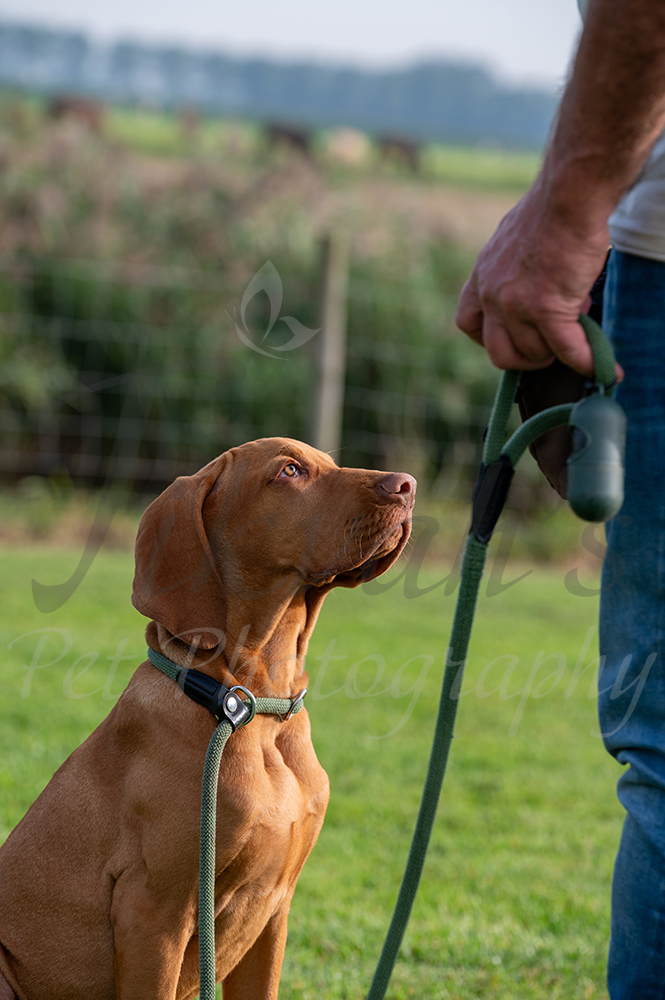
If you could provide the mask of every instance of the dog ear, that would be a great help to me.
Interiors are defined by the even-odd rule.
[[[204,649],[210,649],[224,642],[226,607],[222,582],[213,557],[203,516],[203,505],[214,487],[218,506],[223,497],[225,481],[231,472],[232,456],[228,451],[210,463],[193,476],[177,478],[146,510],[139,525],[135,549],[135,571],[132,602],[138,611],[161,624],[181,640]]]

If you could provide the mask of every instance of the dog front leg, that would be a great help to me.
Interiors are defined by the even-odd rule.
[[[279,983],[287,936],[287,924],[289,907],[288,903],[273,915],[266,926],[252,946],[223,982],[223,1000],[276,1000],[278,993]]]
[[[119,893],[116,886],[111,914],[114,940],[114,975],[117,1000],[175,1000],[182,961],[189,934],[183,926],[183,913],[170,913],[162,901],[160,905],[153,901],[145,887],[125,886]]]
[[[0,1000],[16,1000],[15,994],[13,989],[2,974],[0,972]]]

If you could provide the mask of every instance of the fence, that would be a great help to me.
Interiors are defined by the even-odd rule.
[[[335,457],[342,464],[410,471],[436,492],[450,495],[474,476],[480,443],[497,377],[477,347],[451,331],[454,300],[429,285],[371,279],[356,266],[332,289],[320,273],[280,273],[274,268],[254,277],[255,292],[215,273],[32,257],[0,262],[0,475],[6,484],[27,476],[69,476],[74,482],[99,487],[122,486],[143,494],[156,493],[177,475],[190,473],[227,448],[260,436],[283,435],[322,443],[320,403],[330,373],[322,359],[330,325],[348,329],[346,356],[342,355],[343,407],[332,419],[342,443]],[[294,350],[287,349],[297,335],[304,342]],[[326,330],[313,334],[322,321]]]

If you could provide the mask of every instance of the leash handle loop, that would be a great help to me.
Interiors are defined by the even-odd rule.
[[[588,315],[580,314],[578,320],[584,331],[594,356],[595,382],[608,390],[616,383],[615,369],[616,361],[613,349],[610,341],[600,325]]]
[[[502,454],[515,466],[530,444],[543,434],[559,426],[566,425],[569,421],[570,416],[575,404],[571,403],[566,403],[544,410],[527,419],[508,440],[503,448]]]

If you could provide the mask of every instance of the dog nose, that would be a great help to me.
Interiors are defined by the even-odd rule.
[[[382,499],[398,500],[404,503],[413,503],[417,486],[416,481],[413,477],[407,474],[389,473],[377,483],[375,488]]]

